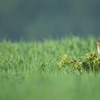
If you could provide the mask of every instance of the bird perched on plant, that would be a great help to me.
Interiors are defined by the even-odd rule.
[[[99,55],[100,53],[100,40],[97,40],[97,48]]]

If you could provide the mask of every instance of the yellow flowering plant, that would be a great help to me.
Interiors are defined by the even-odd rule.
[[[62,57],[59,63],[59,68],[64,68],[69,67],[69,68],[77,70],[82,72],[83,71],[87,71],[88,72],[93,71],[91,72],[96,72],[100,70],[100,59],[96,54],[95,52],[90,52],[88,53],[83,56],[82,55],[82,60],[81,61],[77,59],[74,59],[70,57],[67,55],[62,56]]]

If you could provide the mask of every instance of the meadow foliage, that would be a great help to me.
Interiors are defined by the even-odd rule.
[[[97,52],[96,47],[96,39],[92,37],[86,38],[82,38],[73,36],[71,37],[63,38],[60,40],[47,39],[41,42],[36,41],[26,42],[17,42],[5,41],[5,40],[0,42],[0,100],[30,100],[28,99],[37,100],[53,100],[60,99],[58,100],[67,99],[75,100],[84,99],[96,99],[100,98],[100,94],[99,96],[100,90],[100,56]]]

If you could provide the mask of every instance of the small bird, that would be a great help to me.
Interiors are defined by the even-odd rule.
[[[100,40],[97,40],[97,50],[100,55]]]

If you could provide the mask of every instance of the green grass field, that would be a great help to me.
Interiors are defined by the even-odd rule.
[[[48,39],[43,41],[44,42],[35,42],[37,41],[25,43],[26,42],[16,42],[4,41],[0,42],[0,100],[99,100],[100,98],[100,75],[99,71],[98,73],[83,71],[81,75],[78,70],[72,70],[68,67],[59,69],[59,65],[58,64],[61,59],[62,55],[67,55],[75,59],[77,59],[81,60],[84,54],[93,51],[99,56],[97,52],[96,45],[96,38],[90,37],[86,39],[85,38],[73,37],[66,38],[59,40]]]

